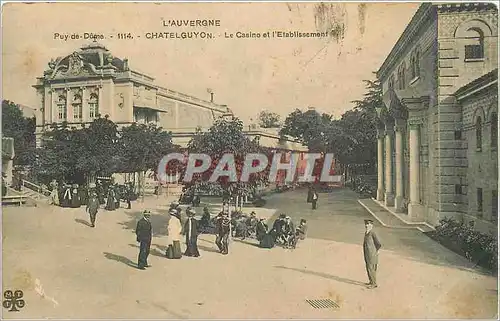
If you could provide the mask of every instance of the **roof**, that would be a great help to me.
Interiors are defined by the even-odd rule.
[[[454,96],[456,96],[459,100],[464,98],[474,93],[481,91],[486,88],[497,83],[498,79],[498,68],[495,69],[480,77],[475,79],[462,87],[455,92]]]
[[[498,8],[492,3],[483,2],[457,3],[447,3],[437,2],[429,3],[422,3],[403,32],[377,72],[376,73],[378,79],[385,78],[386,74],[391,70],[393,65],[397,62],[401,52],[403,52],[412,42],[412,41],[422,25],[429,22],[430,19],[437,19],[437,11],[444,13],[445,12],[457,12],[477,10],[495,10]]]
[[[428,18],[432,11],[433,5],[432,3],[422,3],[403,32],[377,72],[377,78],[383,78],[386,73],[391,69],[392,65],[396,62],[400,52],[404,51],[407,46],[418,30],[420,26],[424,23],[428,21]]]

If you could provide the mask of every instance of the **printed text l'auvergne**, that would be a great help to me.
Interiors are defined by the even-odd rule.
[[[220,20],[214,19],[197,19],[191,20],[172,19],[168,20],[162,20],[162,25],[166,27],[220,27],[221,25]]]

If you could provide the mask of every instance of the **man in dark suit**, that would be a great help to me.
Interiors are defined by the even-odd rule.
[[[370,282],[366,284],[369,289],[377,288],[376,274],[378,262],[378,252],[381,247],[381,244],[376,234],[373,230],[373,220],[365,220],[365,233],[363,245],[363,249],[365,262],[369,281]]]
[[[312,195],[311,204],[312,202],[312,208],[313,210],[317,209],[317,204],[319,196],[315,188],[313,188]]]
[[[148,255],[149,255],[152,237],[152,228],[150,220],[150,216],[151,216],[150,212],[146,210],[143,214],[145,216],[138,221],[136,229],[137,242],[141,243],[140,244],[140,250],[138,258],[138,268],[142,270],[149,266],[147,262]]]

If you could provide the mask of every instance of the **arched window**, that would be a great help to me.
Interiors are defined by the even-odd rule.
[[[405,63],[404,63],[399,67],[398,72],[398,79],[399,87],[397,87],[401,90],[405,88],[406,87],[405,78]]]
[[[72,101],[73,111],[73,118],[75,122],[81,122],[83,117],[82,102],[82,98],[79,94],[75,94],[73,97],[73,103]]]
[[[388,84],[389,88],[392,88],[390,89],[394,88],[394,75],[391,75],[389,79],[389,83]]]
[[[90,95],[89,104],[89,115],[90,119],[92,119],[97,118],[98,112],[98,96],[94,93]]]
[[[477,28],[470,28],[467,33],[468,43],[465,47],[465,60],[484,59],[484,35],[481,29]]]
[[[66,98],[64,95],[60,95],[57,102],[58,114],[58,119],[61,120],[66,121],[67,119],[67,113]]]
[[[482,121],[480,117],[478,117],[476,121],[476,149],[477,151],[481,151],[482,147]]]
[[[411,79],[414,79],[420,76],[420,60],[419,51],[417,48],[413,54],[412,53],[411,60]]]
[[[491,147],[493,150],[497,150],[498,144],[498,123],[497,114],[498,113],[494,112],[491,117]]]

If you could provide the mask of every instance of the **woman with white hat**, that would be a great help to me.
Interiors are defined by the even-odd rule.
[[[180,240],[182,228],[180,216],[176,209],[170,209],[169,213],[170,217],[167,228],[168,232],[168,239],[167,237],[168,246],[166,256],[171,259],[181,259],[182,255],[180,244]]]

